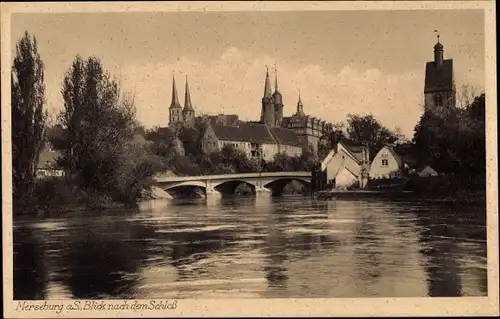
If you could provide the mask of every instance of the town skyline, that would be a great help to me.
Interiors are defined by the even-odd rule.
[[[168,125],[168,109],[171,99],[172,75],[175,74],[178,92],[183,104],[185,76],[188,77],[192,102],[197,114],[238,114],[241,120],[259,120],[266,70],[268,66],[274,87],[274,68],[277,67],[280,91],[283,95],[285,117],[295,113],[299,89],[306,113],[333,123],[345,122],[347,113],[372,114],[391,130],[398,126],[407,137],[411,137],[414,127],[422,113],[425,62],[433,60],[433,47],[436,42],[435,29],[439,29],[445,58],[454,60],[457,90],[465,84],[484,90],[484,19],[482,11],[466,10],[424,11],[272,12],[224,12],[60,14],[43,15],[32,14],[12,15],[12,45],[27,31],[36,36],[45,68],[47,105],[50,113],[54,114],[63,107],[60,86],[64,74],[77,54],[86,57],[92,55],[99,57],[112,75],[119,79],[123,92],[134,94],[138,120],[147,127]]]

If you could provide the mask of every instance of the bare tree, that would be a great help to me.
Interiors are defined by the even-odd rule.
[[[475,86],[469,84],[465,84],[460,86],[459,90],[457,90],[456,103],[456,107],[464,109],[471,105],[474,100],[479,96],[480,96],[482,92]]]

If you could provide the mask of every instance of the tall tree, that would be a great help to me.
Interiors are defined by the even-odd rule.
[[[44,109],[45,101],[44,66],[38,51],[36,38],[25,32],[24,37],[16,44],[16,54],[13,63],[11,74],[12,134],[13,182],[13,191],[14,199],[31,198],[38,160],[44,145],[44,135],[47,113]]]
[[[368,146],[370,153],[370,157],[373,158],[379,150],[385,146],[395,143],[398,139],[396,135],[392,131],[385,127],[372,115],[361,116],[352,114],[348,114],[348,123],[347,132],[349,139],[358,144]]]
[[[135,110],[132,98],[121,94],[117,83],[104,68],[98,58],[92,57],[85,60],[77,56],[64,78],[62,92],[64,103],[64,109],[59,117],[60,123],[67,131],[67,141],[64,155],[68,160],[68,168],[72,177],[76,179],[79,186],[106,193],[123,192],[116,185],[133,185],[116,179],[124,177],[120,171],[123,167],[124,150],[132,140],[136,130]],[[134,175],[127,178],[135,178]]]
[[[338,142],[340,142],[345,136],[344,127],[344,123],[338,123],[331,126],[320,138],[318,146],[318,157],[321,159],[325,158],[331,150],[335,148]]]
[[[416,126],[413,140],[415,145],[415,151],[421,162],[427,162],[441,172],[450,172],[461,174],[471,174],[484,173],[486,164],[485,151],[485,128],[484,124],[485,118],[485,95],[481,94],[472,101],[465,109],[453,108],[446,115],[439,114],[435,114],[431,111],[425,112]]]

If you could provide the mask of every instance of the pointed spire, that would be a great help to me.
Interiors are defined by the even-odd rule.
[[[277,73],[278,75],[276,64],[275,66],[275,92],[279,92],[278,85],[278,80]]]
[[[186,74],[185,94],[185,97],[184,110],[193,110],[192,104],[191,101],[190,93],[188,83],[188,79]]]
[[[179,108],[181,107],[179,101],[177,92],[176,87],[175,79],[175,75],[173,75],[172,90],[172,98],[170,108]]]
[[[301,100],[300,88],[299,91],[297,106],[297,115],[303,115],[305,114],[303,110],[303,104]]]
[[[265,99],[267,96],[268,98],[272,97],[272,90],[270,82],[269,73],[269,71],[267,67],[266,66],[267,72],[266,70],[266,75],[265,86],[264,95]]]

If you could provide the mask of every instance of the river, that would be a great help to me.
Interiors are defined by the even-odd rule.
[[[106,299],[215,298],[284,298],[482,296],[487,296],[487,269],[486,244],[483,233],[485,226],[485,207],[450,207],[444,205],[379,201],[322,201],[300,197],[264,198],[234,198],[217,200],[153,201],[141,204],[140,209],[70,213],[48,216],[15,218],[14,224],[14,299],[57,299],[102,298]]]

